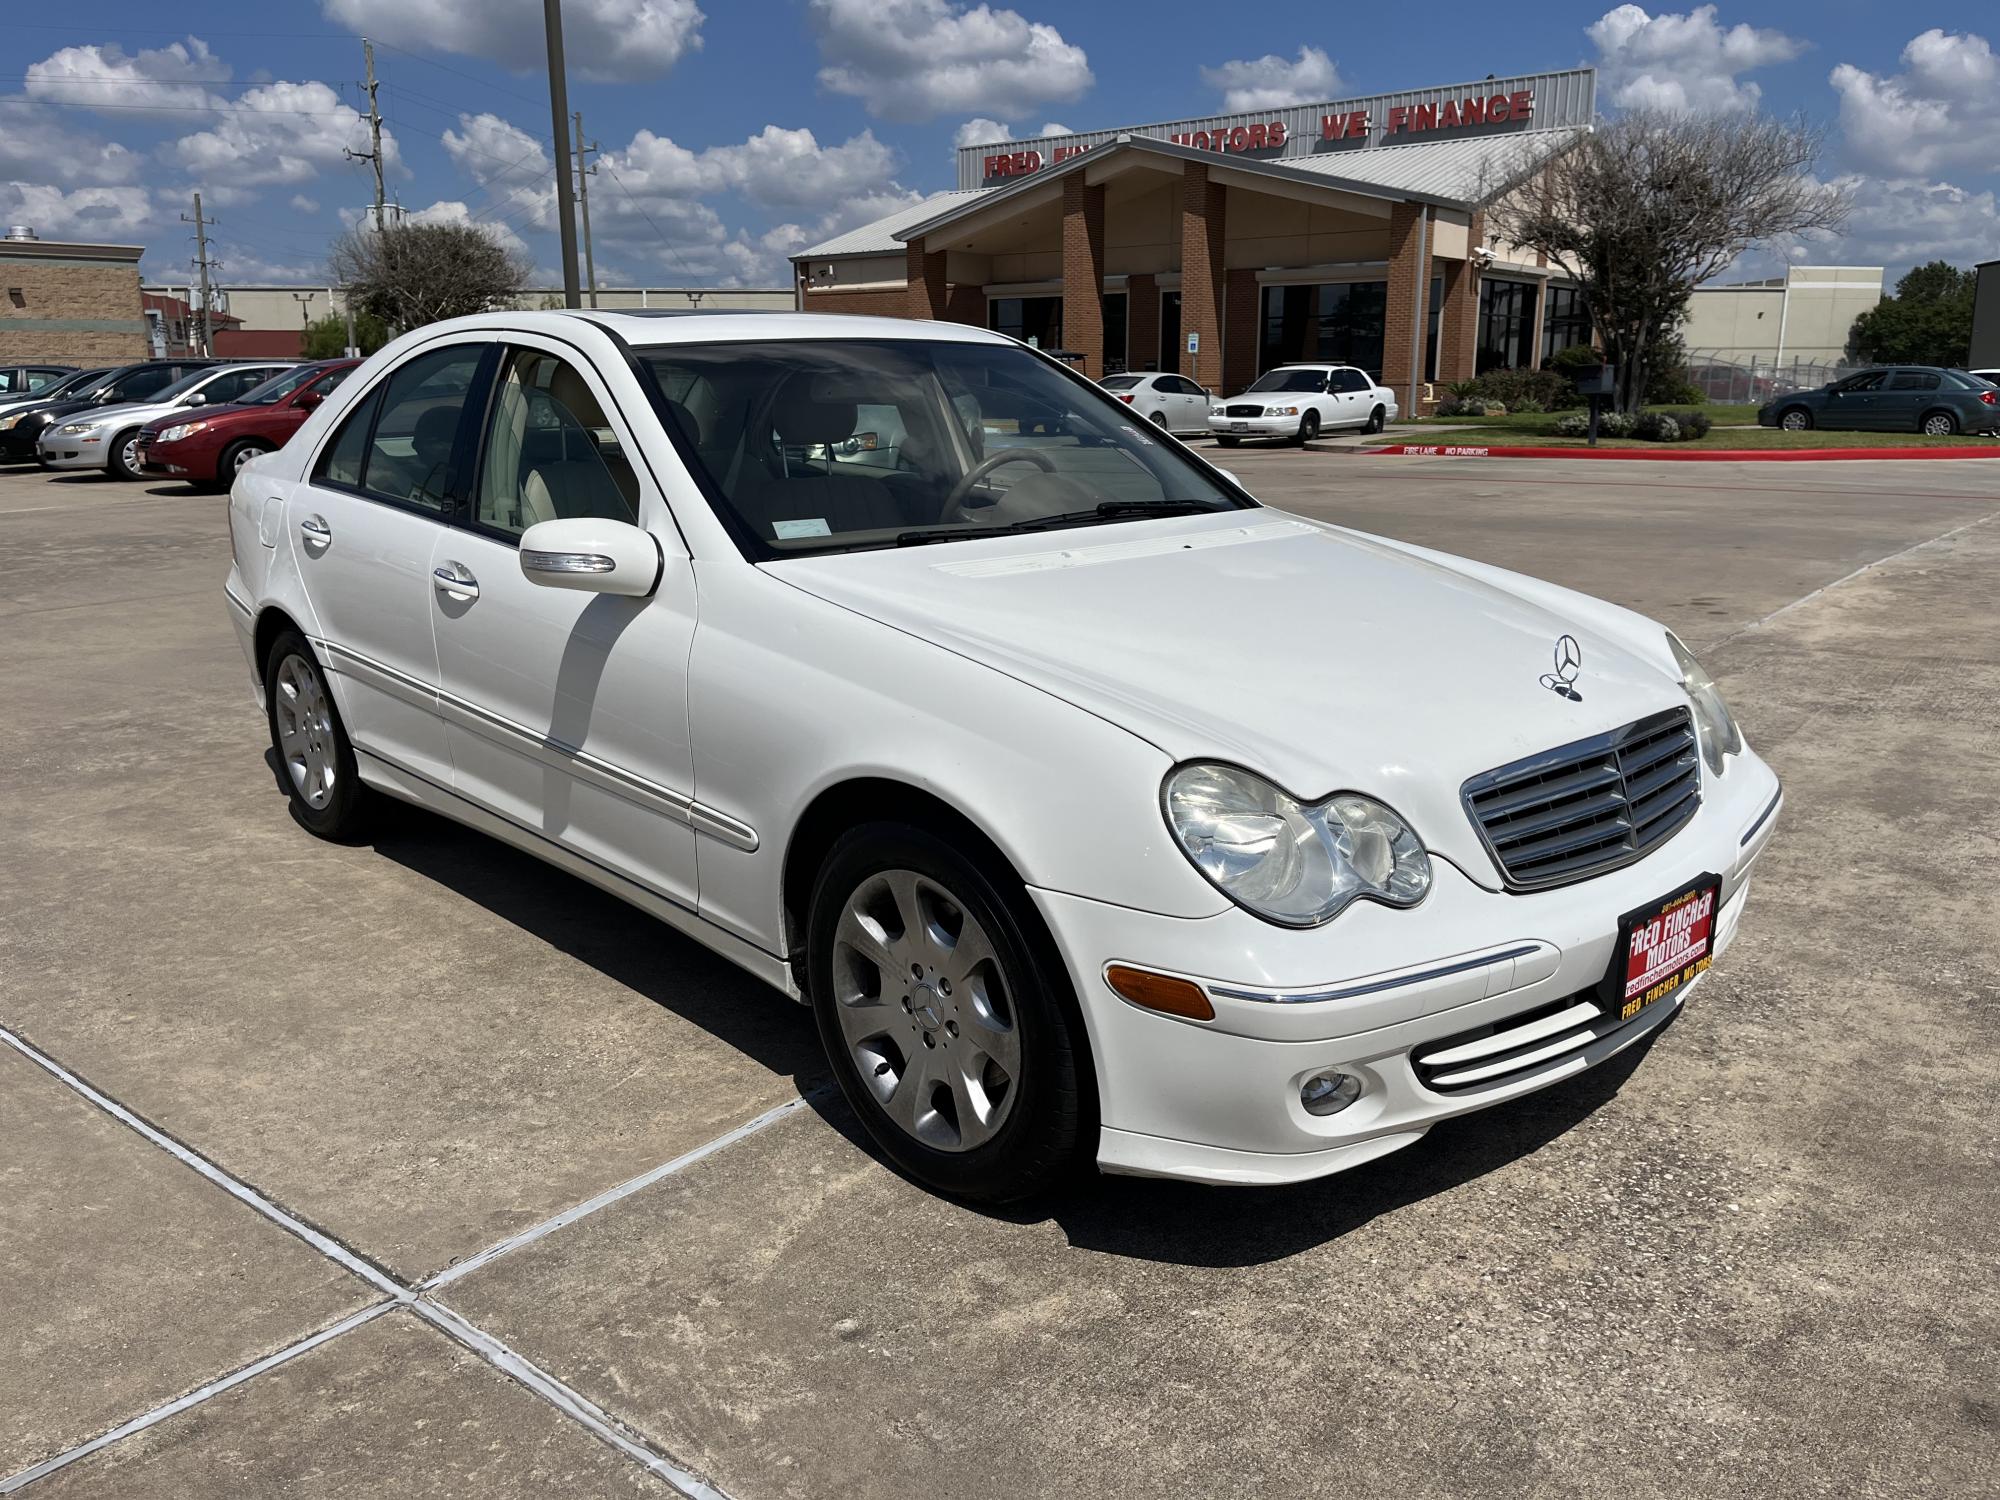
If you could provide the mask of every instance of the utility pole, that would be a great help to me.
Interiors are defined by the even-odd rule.
[[[581,306],[577,256],[574,195],[569,144],[569,113],[567,99],[560,0],[543,0],[555,167],[560,242],[563,271],[565,306],[573,309]]]
[[[200,320],[200,352],[204,357],[212,354],[211,284],[210,279],[211,264],[207,246],[207,230],[215,221],[204,218],[201,193],[197,190],[193,195],[193,216],[181,215],[182,221],[194,223],[197,246],[196,266],[199,274],[201,311]]]
[[[376,231],[380,233],[385,228],[385,199],[383,158],[381,138],[381,117],[377,102],[378,82],[375,75],[372,41],[364,38],[365,87],[368,98],[371,150],[365,153],[344,148],[344,155],[351,160],[369,160],[373,166],[374,188],[373,212]]]
[[[595,165],[585,166],[586,157],[600,152],[599,144],[593,141],[585,144],[580,111],[574,114],[575,136],[575,149],[577,164],[578,198],[590,308],[596,309],[598,304],[587,190],[587,178],[598,170]]]

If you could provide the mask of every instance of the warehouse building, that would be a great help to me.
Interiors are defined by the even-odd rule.
[[[49,362],[83,367],[145,358],[150,348],[149,325],[142,307],[138,265],[144,246],[42,240],[30,226],[11,226],[0,240],[0,363]]]
[[[1727,362],[1773,367],[1834,365],[1843,361],[1855,319],[1878,306],[1883,297],[1883,267],[1793,266],[1784,277],[1700,286],[1690,297],[1681,336],[1691,355]]]
[[[797,305],[806,310],[943,318],[985,326],[1074,354],[1090,376],[1126,369],[1176,370],[1211,390],[1239,388],[1271,365],[1306,358],[1353,363],[1397,389],[1406,411],[1422,410],[1439,385],[1497,367],[1531,366],[1590,334],[1578,296],[1540,256],[1495,240],[1484,210],[1510,192],[1530,191],[1539,168],[1592,124],[1596,75],[1581,69],[1434,87],[1315,105],[960,148],[958,187],[794,255]]]

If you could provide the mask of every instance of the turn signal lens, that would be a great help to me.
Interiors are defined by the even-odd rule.
[[[1991,405],[2000,404],[2000,394],[1993,391],[1984,391],[1978,395],[1983,404]]]
[[[1200,987],[1189,980],[1145,971],[1122,965],[1112,965],[1106,971],[1107,984],[1122,998],[1140,1007],[1192,1020],[1206,1021],[1214,1019],[1213,1006]]]
[[[1131,404],[1134,398],[1132,394],[1126,393],[1118,395],[1117,399],[1123,403],[1127,404]]]

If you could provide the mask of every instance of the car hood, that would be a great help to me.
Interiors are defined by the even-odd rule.
[[[1217,758],[1251,768],[1305,799],[1351,788],[1382,799],[1408,817],[1430,847],[1488,886],[1498,878],[1459,801],[1461,783],[1475,774],[1687,701],[1663,657],[1606,628],[1601,605],[1573,615],[1389,542],[1266,509],[766,563],[766,571],[807,592],[1044,689],[1153,743],[1176,761]],[[1542,685],[1563,634],[1581,645],[1577,701]]]

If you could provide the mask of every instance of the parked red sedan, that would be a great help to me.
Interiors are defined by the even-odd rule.
[[[229,485],[240,468],[252,458],[281,447],[325,398],[361,361],[354,358],[302,364],[249,391],[231,405],[180,412],[156,420],[142,429],[138,441],[138,467],[147,475],[184,479],[196,485]]]

